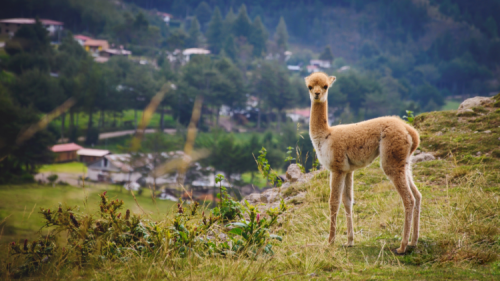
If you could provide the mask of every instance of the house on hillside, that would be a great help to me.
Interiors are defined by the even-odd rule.
[[[87,163],[91,163],[101,159],[105,156],[111,154],[109,150],[105,150],[93,149],[84,148],[77,151],[77,154],[80,162]]]
[[[318,66],[314,65],[307,65],[306,68],[308,73],[310,73],[319,72],[320,70]]]
[[[133,54],[132,53],[132,52],[123,48],[121,45],[119,49],[112,49],[110,48],[100,51],[99,52],[100,57],[104,57],[109,58],[113,56],[122,56],[127,57]]]
[[[63,162],[76,161],[77,159],[77,151],[84,148],[74,143],[68,143],[66,144],[61,144],[55,145],[51,147],[51,151],[55,153],[57,156],[54,162]]]
[[[114,183],[133,182],[137,181],[141,176],[141,174],[136,172],[134,173],[132,166],[130,164],[130,155],[126,154],[119,154],[109,155],[109,154],[101,157],[96,161],[92,163],[88,164],[87,175],[91,181],[108,182]]]
[[[32,18],[13,18],[11,19],[4,19],[0,20],[0,35],[6,35],[13,36],[17,31],[20,28],[24,25],[30,25],[35,24],[36,20]],[[62,22],[46,19],[40,19],[41,24],[46,28],[50,36],[59,36],[63,28],[64,23]]]
[[[161,17],[163,21],[164,21],[167,26],[168,26],[173,18],[173,15],[166,13],[157,11],[156,14],[157,16]]]
[[[191,56],[194,55],[206,55],[210,54],[210,51],[206,49],[198,48],[189,48],[182,51],[183,57],[184,62],[189,62]]]
[[[92,40],[92,38],[90,37],[79,34],[80,35],[74,35],[73,37],[80,45],[84,46],[84,43],[89,40]]]
[[[306,109],[295,109],[288,112],[287,112],[286,116],[290,118],[293,122],[302,122],[307,123],[309,122],[310,114],[310,109],[308,108],[304,108]]]
[[[314,65],[317,66],[321,68],[331,68],[331,62],[326,60],[310,60],[310,65]]]
[[[107,40],[89,39],[85,41],[83,45],[86,51],[90,52],[93,56],[98,56],[100,51],[106,50],[109,49],[109,44]]]

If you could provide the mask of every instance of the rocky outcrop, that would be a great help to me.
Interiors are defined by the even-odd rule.
[[[477,107],[485,107],[493,105],[493,103],[496,101],[492,98],[488,97],[481,97],[477,96],[477,97],[470,98],[463,101],[460,105],[457,111],[456,115],[460,117],[466,117],[477,116],[477,114],[473,109]]]
[[[301,172],[299,166],[295,164],[291,164],[288,168],[286,174],[286,181],[282,184],[281,188],[273,188],[266,190],[261,193],[253,193],[248,195],[244,197],[243,201],[246,200],[253,205],[258,205],[259,210],[263,211],[269,208],[274,208],[279,207],[280,202],[285,190],[287,190],[291,185],[297,184],[304,183],[312,179],[315,175],[319,173],[320,171],[311,172],[306,174]],[[300,204],[305,200],[306,192],[300,192],[294,195],[283,198],[287,204]]]
[[[459,111],[469,109],[480,106],[488,106],[494,103],[494,101],[492,98],[488,97],[483,97],[475,96],[477,97],[470,98],[463,101],[460,105],[458,109]]]

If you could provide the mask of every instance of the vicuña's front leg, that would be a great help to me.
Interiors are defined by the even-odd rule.
[[[347,226],[348,242],[345,246],[353,246],[354,244],[353,240],[354,240],[353,222],[352,217],[353,195],[353,173],[351,172],[346,174],[343,195],[343,202],[345,209]]]
[[[344,188],[345,178],[345,173],[337,171],[331,171],[330,185],[331,191],[329,203],[330,207],[331,218],[330,227],[329,239],[329,243],[333,244],[335,240],[336,227],[337,219],[337,215],[339,210],[340,202],[342,196],[342,192]]]

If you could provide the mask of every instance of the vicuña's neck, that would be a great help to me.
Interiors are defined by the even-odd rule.
[[[310,131],[315,134],[324,132],[328,131],[329,126],[328,117],[328,107],[327,102],[312,102],[311,108],[310,119]]]

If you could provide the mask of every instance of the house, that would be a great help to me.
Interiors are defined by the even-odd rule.
[[[134,173],[133,169],[129,163],[131,158],[129,154],[119,154],[109,155],[109,154],[101,157],[96,161],[87,165],[87,174],[90,180],[94,181],[107,182],[117,183],[122,182],[135,182],[141,177],[140,173]]]
[[[294,122],[297,122],[302,121],[306,123],[310,122],[309,121],[310,115],[310,109],[308,108],[304,108],[306,109],[295,109],[291,111],[290,111],[285,115],[288,117]]]
[[[74,143],[66,143],[68,144],[63,144],[55,145],[51,147],[51,151],[55,153],[57,156],[54,162],[63,162],[76,161],[77,159],[77,151],[84,148]]]
[[[317,66],[321,68],[331,68],[331,62],[326,60],[310,60],[310,65],[314,65]]]
[[[109,49],[109,44],[107,40],[88,39],[88,40],[85,41],[83,45],[86,51],[90,52],[91,54],[97,57],[100,51]]]
[[[105,49],[99,52],[100,57],[104,57],[109,58],[113,56],[123,56],[127,57],[131,55],[132,53],[131,51],[123,49],[123,45],[122,47],[121,45],[119,49],[110,49],[112,48]]]
[[[87,36],[81,35],[74,35],[73,37],[80,45],[84,46],[84,43],[89,40],[92,40],[92,38]]]
[[[110,152],[109,150],[105,150],[93,149],[83,148],[79,150],[78,149],[77,153],[80,162],[86,163],[90,163],[95,162],[105,156],[111,153]]]
[[[173,19],[173,15],[166,13],[157,11],[156,14],[157,16],[161,17],[163,21],[164,21],[166,25],[169,25],[171,20]]]
[[[319,72],[320,70],[318,66],[314,65],[307,65],[306,68],[308,73],[310,73]]]
[[[30,25],[35,24],[36,20],[32,18],[13,18],[11,19],[4,19],[0,20],[0,35],[6,35],[13,36],[19,28],[20,28],[24,25]],[[50,36],[59,35],[60,31],[62,31],[64,23],[62,22],[46,19],[38,19],[41,23],[48,31]]]
[[[210,51],[206,49],[198,48],[190,48],[183,50],[182,55],[183,53],[183,58],[185,62],[189,62],[191,54],[192,55],[206,55],[210,54]]]
[[[293,71],[301,71],[301,69],[300,65],[287,65],[288,70]]]

